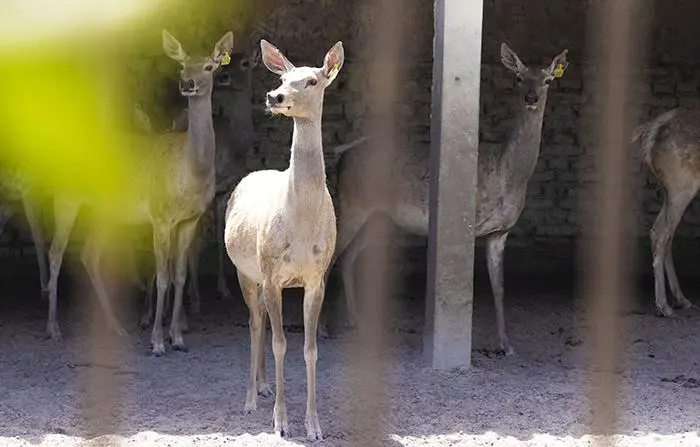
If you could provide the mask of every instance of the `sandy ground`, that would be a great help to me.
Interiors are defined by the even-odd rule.
[[[191,322],[191,331],[186,336],[189,353],[169,352],[162,359],[148,356],[149,331],[139,329],[132,315],[126,324],[129,335],[116,344],[110,336],[90,348],[86,312],[79,299],[66,296],[59,305],[64,341],[59,343],[44,339],[44,303],[39,300],[34,283],[4,280],[0,307],[0,446],[132,445],[137,446],[306,445],[304,422],[306,390],[298,296],[290,296],[284,304],[287,322],[286,393],[292,438],[282,440],[272,435],[272,398],[260,398],[257,412],[245,417],[242,413],[248,376],[249,348],[247,317],[240,301],[204,300],[202,318]],[[426,368],[421,352],[422,307],[420,286],[404,290],[396,303],[399,311],[391,325],[391,344],[386,350],[386,400],[384,404],[384,432],[377,445],[431,446],[592,445],[587,426],[591,414],[584,393],[589,376],[585,366],[586,339],[582,305],[570,285],[552,285],[544,278],[530,278],[530,282],[511,280],[507,287],[507,318],[518,356],[506,359],[493,354],[496,340],[490,292],[481,277],[476,298],[473,369],[437,373]],[[648,291],[624,313],[626,365],[615,374],[622,385],[620,405],[624,413],[614,436],[620,446],[658,445],[699,446],[700,408],[700,310],[679,311],[677,319],[661,319],[653,315]],[[356,428],[351,415],[362,406],[349,390],[353,379],[353,336],[348,333],[319,341],[318,382],[318,409],[325,440],[316,445],[340,446],[351,445]],[[107,408],[85,397],[87,389],[108,397],[110,384],[120,386],[116,403]],[[118,420],[117,425],[107,429],[86,425],[85,414],[97,414],[100,421]],[[274,377],[271,350],[268,346],[268,377]],[[691,300],[698,287],[687,286]]]

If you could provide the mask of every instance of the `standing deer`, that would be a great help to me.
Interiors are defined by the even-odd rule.
[[[21,168],[15,167],[0,168],[0,196],[9,202],[0,204],[0,235],[4,230],[5,226],[16,213],[18,207],[13,202],[20,200],[29,226],[36,253],[39,272],[39,276],[42,295],[48,295],[48,273],[46,257],[46,249],[41,220],[41,211],[38,205],[39,198],[34,188]]]
[[[317,326],[325,289],[325,278],[336,242],[336,222],[332,199],[326,185],[321,126],[324,91],[332,83],[345,61],[342,42],[336,43],[326,54],[322,68],[295,67],[276,47],[261,39],[262,61],[268,69],[281,77],[282,86],[267,93],[266,106],[271,113],[291,117],[294,121],[290,165],[285,171],[264,170],[251,173],[240,182],[230,196],[226,212],[225,240],[228,255],[237,269],[240,286],[250,314],[251,358],[250,380],[244,410],[249,412],[257,408],[257,393],[269,394],[264,362],[266,311],[271,321],[276,375],[276,397],[274,409],[274,431],[282,437],[289,434],[284,391],[284,360],[286,345],[282,319],[282,288],[303,287],[305,292],[303,305],[305,338],[304,352],[307,374],[307,406],[305,424],[309,440],[322,439],[322,433],[316,409]]]
[[[508,140],[496,151],[482,147],[479,153],[476,216],[476,236],[485,237],[488,268],[495,303],[500,347],[507,356],[514,353],[506,331],[504,312],[503,259],[508,234],[518,221],[525,204],[527,185],[534,171],[539,154],[543,121],[548,89],[553,79],[561,76],[568,65],[566,58],[567,50],[555,57],[549,66],[543,69],[531,69],[525,66],[513,50],[503,43],[501,47],[501,60],[505,67],[514,72],[517,80],[518,104],[515,126]],[[356,300],[354,290],[354,264],[357,257],[370,243],[360,230],[375,213],[382,213],[390,217],[395,224],[409,232],[428,237],[429,162],[426,158],[405,154],[397,159],[394,168],[399,173],[394,192],[395,204],[376,204],[376,200],[370,200],[372,192],[363,187],[362,177],[366,171],[360,152],[362,147],[367,147],[361,140],[356,144],[350,144],[338,151],[338,199],[340,220],[338,242],[335,255],[341,261],[341,275],[350,318],[356,321]],[[348,157],[355,154],[359,157]]]
[[[257,51],[250,56],[240,52],[231,54],[229,64],[221,66],[214,75],[214,83],[212,95],[212,107],[216,152],[215,156],[216,182],[215,196],[212,211],[217,239],[218,289],[220,296],[227,298],[231,296],[224,273],[225,255],[223,236],[224,211],[228,193],[246,173],[246,157],[253,143],[254,132],[252,116],[252,73],[257,64],[258,56]],[[201,235],[194,239],[188,256],[189,294],[191,301],[191,310],[194,315],[199,315],[201,301],[198,277],[199,261],[203,240]],[[146,296],[145,310],[141,318],[141,326],[145,328],[150,324],[153,314],[153,301],[151,292],[155,287],[155,274]],[[188,111],[185,107],[173,121],[170,130],[174,132],[186,132],[188,128]],[[164,306],[168,309],[168,300]]]
[[[700,132],[697,127],[700,123],[700,111],[674,109],[635,129],[632,140],[640,143],[643,159],[662,188],[664,200],[663,204],[650,232],[655,283],[655,303],[658,313],[663,316],[671,316],[673,312],[667,301],[665,275],[667,274],[670,287],[678,306],[689,309],[692,305],[681,290],[675,269],[672,252],[672,244],[675,231],[687,207],[700,189]]]
[[[188,130],[186,134],[172,133],[142,136],[154,149],[145,155],[132,170],[135,179],[147,186],[128,215],[123,216],[125,224],[152,223],[157,275],[157,301],[154,325],[151,340],[153,354],[160,357],[165,351],[162,330],[163,305],[166,292],[171,281],[175,284],[175,295],[170,330],[173,350],[186,350],[182,334],[182,296],[187,270],[187,256],[199,220],[213,198],[215,186],[215,141],[211,110],[211,97],[214,72],[229,55],[233,45],[233,34],[229,31],[216,44],[212,55],[203,57],[190,57],[174,36],[164,30],[162,38],[165,54],[182,65],[179,93],[188,98]],[[50,252],[50,306],[48,332],[54,338],[60,337],[55,315],[58,276],[63,256],[80,204],[75,198],[58,196],[55,200],[55,233]],[[88,272],[110,327],[118,333],[125,333],[112,311],[100,272],[100,260],[104,246],[100,229],[92,228],[83,248],[82,260]]]

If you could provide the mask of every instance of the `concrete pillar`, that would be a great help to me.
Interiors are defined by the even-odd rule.
[[[477,172],[480,77],[482,32],[483,0],[435,0],[435,27],[430,170],[430,223],[428,257],[428,276],[424,352],[434,368],[441,369],[470,365],[471,356],[475,207]]]

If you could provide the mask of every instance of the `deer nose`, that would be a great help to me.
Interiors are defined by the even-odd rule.
[[[533,105],[537,103],[538,99],[538,95],[532,92],[528,92],[525,96],[525,100],[526,104],[531,105]]]
[[[268,93],[267,96],[267,102],[272,106],[282,103],[284,100],[284,95],[282,94],[273,95]]]
[[[193,79],[188,79],[190,80],[180,80],[180,88],[183,90],[193,90],[195,87],[195,83]]]

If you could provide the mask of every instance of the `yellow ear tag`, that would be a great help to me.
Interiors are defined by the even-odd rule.
[[[564,68],[562,64],[558,64],[554,71],[554,77],[556,78],[560,78],[562,77],[564,72]]]
[[[220,65],[226,65],[230,64],[231,60],[230,54],[227,52],[225,52],[221,62]]]
[[[332,82],[338,74],[340,66],[338,63],[336,63],[328,74],[329,82]]]

